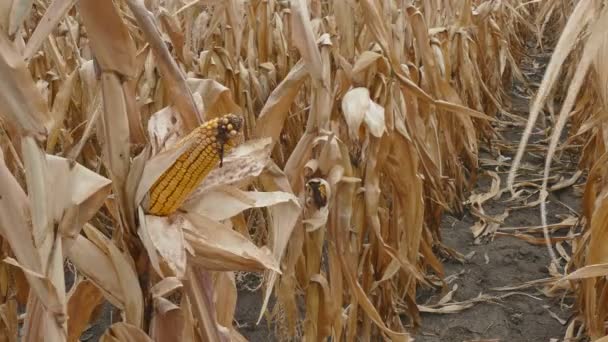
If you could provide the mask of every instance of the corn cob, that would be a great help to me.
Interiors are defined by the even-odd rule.
[[[318,179],[312,179],[306,183],[306,189],[308,198],[310,198],[317,209],[321,209],[321,208],[326,206],[328,201],[326,184],[325,184]]]
[[[179,208],[192,192],[218,163],[222,166],[224,153],[236,146],[237,142],[236,138],[242,127],[243,119],[233,114],[228,114],[221,117],[210,120],[195,129],[189,134],[177,142],[175,146],[180,146],[195,139],[195,143],[174,162],[172,166],[163,173],[151,188],[148,194],[148,212],[155,215],[164,216],[171,214]]]

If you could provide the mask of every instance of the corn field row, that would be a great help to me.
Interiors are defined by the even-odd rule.
[[[118,313],[100,341],[245,341],[234,324],[237,296],[237,272],[255,272],[263,276],[264,302],[259,315],[273,321],[282,340],[331,341],[377,340],[408,341],[421,323],[416,297],[418,288],[444,287],[442,258],[459,254],[441,242],[440,220],[444,213],[461,213],[467,194],[477,180],[479,146],[495,137],[494,126],[518,121],[517,130],[525,124],[509,112],[509,92],[513,79],[528,84],[519,68],[527,42],[556,44],[552,60],[530,113],[536,119],[548,97],[564,98],[559,116],[552,118],[550,162],[566,119],[572,120],[568,143],[584,143],[580,169],[589,171],[581,221],[584,231],[567,265],[554,257],[554,267],[561,272],[552,291],[575,291],[580,318],[571,324],[596,340],[605,336],[606,250],[603,246],[607,211],[605,107],[608,102],[607,34],[608,12],[603,1],[440,0],[200,0],[10,0],[0,2],[0,236],[0,341],[76,341],[100,315],[102,303],[110,303]],[[512,187],[519,162],[515,159],[510,180]]]

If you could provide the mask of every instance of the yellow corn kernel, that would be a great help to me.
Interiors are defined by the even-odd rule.
[[[229,114],[210,120],[195,129],[189,134],[176,143],[175,146],[181,146],[193,139],[197,141],[189,148],[162,174],[149,191],[148,208],[149,213],[160,216],[165,216],[174,212],[179,208],[192,192],[216,166],[219,162],[221,167],[224,154],[237,145],[236,137],[242,128],[243,119],[233,114]]]

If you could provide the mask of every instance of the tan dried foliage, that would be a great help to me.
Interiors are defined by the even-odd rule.
[[[553,260],[552,270],[561,279],[551,286],[552,291],[564,290],[573,291],[576,297],[579,317],[571,321],[564,338],[567,340],[576,336],[587,335],[594,341],[603,341],[608,339],[606,324],[608,317],[605,300],[608,289],[606,264],[608,260],[608,251],[605,242],[608,237],[608,187],[606,181],[608,176],[606,148],[608,144],[608,66],[606,62],[608,58],[608,8],[605,0],[583,1],[545,2],[539,9],[535,23],[540,29],[539,36],[554,37],[557,43],[546,72],[532,106],[529,120],[509,176],[509,186],[513,192],[513,184],[531,132],[538,118],[546,108],[550,112],[552,124],[539,201],[545,243]],[[548,187],[552,163],[561,156],[560,150],[567,145],[582,145],[579,163],[580,171],[573,176],[574,181],[584,173],[586,177],[580,218],[575,224],[580,227],[571,244],[573,252],[570,257],[557,243],[558,256],[553,249],[553,245],[559,238],[551,237],[547,220],[546,200],[549,192],[554,191],[554,187]],[[562,101],[557,118],[553,115],[550,100]],[[568,138],[560,143],[560,137],[567,126]]]
[[[263,316],[273,295],[278,300],[270,314],[284,336],[312,341],[369,339],[411,340],[407,327],[421,324],[416,298],[417,286],[442,286],[443,268],[435,251],[441,249],[439,223],[444,210],[461,212],[465,194],[476,179],[479,141],[490,138],[497,111],[508,115],[505,93],[513,77],[524,79],[518,69],[525,35],[538,34],[530,13],[540,5],[517,0],[313,1],[57,0],[26,1],[0,0],[0,180],[0,230],[4,262],[0,267],[0,335],[17,339],[17,302],[26,306],[23,334],[27,340],[74,341],[99,315],[98,305],[105,300],[120,311],[100,341],[243,341],[233,321],[238,292],[234,271],[261,272],[265,278]],[[230,112],[244,117],[243,142],[224,156],[221,168],[214,169],[176,213],[161,217],[147,214],[141,203],[151,185],[176,161],[187,145],[171,146],[203,122]],[[298,308],[299,296],[304,296],[304,314]],[[76,281],[66,288],[68,274]]]

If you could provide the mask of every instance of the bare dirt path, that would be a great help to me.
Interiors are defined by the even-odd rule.
[[[482,204],[486,216],[500,220],[509,213],[502,224],[486,228],[487,238],[476,241],[471,228],[477,228],[476,223],[481,219],[470,206],[462,219],[445,215],[442,224],[443,243],[468,257],[464,263],[453,260],[445,260],[445,272],[451,288],[457,287],[451,302],[465,302],[481,294],[492,296],[509,296],[493,302],[483,302],[463,311],[451,314],[422,313],[423,326],[414,340],[423,342],[440,341],[562,341],[571,312],[571,299],[558,297],[548,298],[542,292],[542,284],[528,288],[508,291],[495,291],[496,288],[522,285],[528,282],[549,277],[550,258],[542,238],[542,232],[539,228],[532,233],[507,227],[540,226],[539,206],[532,203],[538,199],[534,186],[520,188],[527,190],[520,201],[510,201],[511,196],[508,191]],[[494,140],[492,150],[480,151],[480,176],[485,172],[492,172],[500,178],[500,188],[506,187],[506,176],[524,127],[499,127],[498,130],[505,140]],[[547,207],[549,224],[561,222],[567,218],[573,222],[580,202],[579,190],[575,186],[551,193]],[[530,139],[532,147],[524,160],[524,167],[517,181],[528,181],[540,185],[546,148],[545,137],[540,127]],[[551,53],[534,54],[521,68],[530,78],[533,85],[540,82]],[[522,94],[520,85],[515,84],[512,94],[512,113],[527,119],[529,104],[528,95]],[[566,180],[575,172],[576,158],[565,153],[560,162],[555,163],[557,170],[552,174],[563,176]],[[473,193],[481,194],[491,192],[492,176],[481,177]],[[437,303],[443,294],[430,295],[422,291],[418,303]],[[567,234],[569,226],[553,233],[557,236]],[[529,233],[518,238],[503,233]],[[540,244],[532,244],[525,241],[525,237],[534,239]],[[493,229],[498,230],[496,235],[487,232]]]

